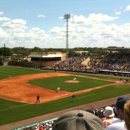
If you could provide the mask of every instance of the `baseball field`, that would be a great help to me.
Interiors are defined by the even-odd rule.
[[[53,112],[85,104],[102,100],[107,99],[121,95],[129,94],[130,90],[130,83],[123,83],[119,81],[120,77],[109,76],[105,75],[100,75],[83,73],[69,72],[57,72],[45,70],[39,70],[24,68],[20,68],[8,66],[1,66],[0,69],[0,112],[1,118],[0,125],[2,125],[23,120]],[[36,103],[36,96],[40,94],[40,103]],[[73,93],[77,96],[74,103],[71,97]],[[60,92],[56,92],[57,87],[60,87]],[[127,77],[128,81],[130,79]],[[76,80],[74,81],[74,77]],[[124,78],[126,77],[121,77]]]

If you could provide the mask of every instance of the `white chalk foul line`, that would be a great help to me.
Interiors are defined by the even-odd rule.
[[[96,94],[92,94],[90,95],[83,96],[79,98],[76,99],[79,99],[91,96],[92,96]]]
[[[30,105],[31,104],[22,104],[24,105],[19,105],[17,106],[4,109],[0,110],[1,111],[10,110],[8,109],[18,108],[18,107]]]

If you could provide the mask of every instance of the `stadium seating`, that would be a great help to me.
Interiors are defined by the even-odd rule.
[[[24,126],[13,129],[14,130],[41,130],[39,129],[41,124],[43,127],[43,129],[48,130],[50,130],[58,117],[51,119],[39,122],[37,122],[33,124],[31,124]],[[103,108],[100,108],[93,110],[94,109],[90,110],[86,110],[86,111],[91,113],[97,116],[102,119],[102,118],[106,117],[103,115],[103,113],[105,109],[105,107],[101,107]],[[117,114],[115,110],[115,104],[112,104],[111,107],[112,107],[115,114],[115,118],[116,116],[118,118]]]

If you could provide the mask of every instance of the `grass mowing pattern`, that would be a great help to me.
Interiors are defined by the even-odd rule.
[[[20,68],[15,67],[1,66],[0,67],[0,79],[8,78],[10,76],[8,75],[15,76],[21,75],[32,74],[38,73],[42,73],[44,72],[40,70],[36,70],[23,68],[18,67]]]
[[[94,78],[92,77],[100,79],[102,80],[102,79],[106,80],[110,80],[115,81],[119,80],[119,77],[112,76],[110,75],[106,75],[94,74],[94,75],[90,73],[80,73],[70,72],[66,72],[68,73],[76,75],[78,75],[82,74],[82,76],[86,76],[90,78]]]
[[[46,88],[53,90],[56,90],[58,86],[59,87],[60,87],[62,91],[66,91],[73,92],[82,90],[95,87],[98,86],[109,84],[109,82],[107,81],[101,81],[96,79],[92,79],[84,77],[73,76],[63,76],[59,77],[55,77],[42,79],[29,81],[28,83],[38,86]],[[80,82],[75,84],[71,83],[65,83],[65,81],[69,80],[73,80],[74,78],[75,77],[76,77],[76,79]]]
[[[69,97],[51,102],[46,103],[37,105],[30,104],[26,104],[9,101],[2,99],[0,99],[0,112],[1,118],[0,125],[1,125],[5,124],[22,120],[37,116],[49,113],[60,110],[68,108],[85,104],[101,100],[106,99],[117,96],[127,94],[130,92],[130,88],[129,85],[113,85],[113,86],[105,88],[99,89],[101,90],[96,90],[86,93],[78,95],[76,95],[76,101],[72,103],[72,99],[73,98]],[[43,71],[37,70],[26,69],[22,68],[6,67],[0,67],[0,72],[2,72],[2,75],[0,75],[1,80],[2,79],[6,77],[6,78],[11,74],[12,76],[29,74],[34,73],[43,73]],[[59,78],[63,79],[61,81],[65,79],[63,78],[68,78],[66,77],[56,77],[56,81]],[[80,75],[89,76],[90,78],[90,74],[77,74]],[[96,80],[91,80],[96,82],[100,81],[99,84],[103,82],[104,81]],[[79,79],[82,81],[86,80],[88,79],[83,78]],[[110,81],[111,80],[114,78],[109,77]],[[95,77],[95,75],[91,75],[91,77]],[[105,77],[104,75],[104,80],[106,77],[106,79],[108,78],[107,76]],[[90,86],[92,82],[87,84]],[[55,85],[57,87],[58,85],[59,84]],[[96,78],[98,77],[96,74]],[[44,79],[42,80],[46,80],[48,79]],[[58,83],[58,81],[55,82]],[[101,77],[100,75],[99,78]],[[79,78],[78,76],[77,79]],[[49,78],[48,81],[50,80]],[[70,76],[69,78],[71,78]],[[32,82],[31,80],[30,82]],[[45,84],[45,81],[44,82]]]

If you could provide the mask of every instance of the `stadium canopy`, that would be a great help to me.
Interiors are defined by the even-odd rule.
[[[46,55],[36,54],[32,54],[28,56],[29,58],[33,57],[42,58],[49,58],[58,57],[62,57],[62,54],[50,54]]]
[[[130,52],[130,48],[118,47],[110,47],[106,48],[103,48],[106,50],[112,52],[112,51],[119,52],[129,53]]]

